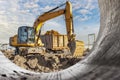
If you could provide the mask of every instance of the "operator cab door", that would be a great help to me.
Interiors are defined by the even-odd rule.
[[[18,32],[18,43],[22,44],[33,43],[35,42],[35,38],[34,29],[33,27],[23,26],[21,27],[19,27]]]

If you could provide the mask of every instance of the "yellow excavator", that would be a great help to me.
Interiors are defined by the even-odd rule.
[[[84,42],[82,41],[75,40],[75,36],[74,32],[73,21],[72,10],[72,6],[70,2],[68,0],[65,5],[66,5],[65,8],[65,9],[56,10],[60,7],[64,5],[64,4],[61,5],[49,11],[44,13],[37,18],[34,23],[33,27],[25,26],[19,27],[18,31],[18,35],[16,35],[12,37],[10,37],[10,42],[9,42],[11,46],[16,47],[16,48],[18,52],[19,48],[23,47],[28,48],[29,51],[27,52],[31,52],[29,53],[34,52],[38,53],[41,52],[42,54],[41,50],[44,51],[44,45],[41,40],[40,37],[41,28],[42,26],[45,22],[46,21],[52,19],[61,15],[65,15],[66,28],[67,32],[68,43],[67,46],[68,44],[68,49],[69,49],[72,55],[77,56],[81,56],[83,55],[84,47]]]

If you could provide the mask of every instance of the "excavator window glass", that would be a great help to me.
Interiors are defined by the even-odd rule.
[[[23,26],[21,27],[19,27],[18,32],[18,43],[34,43],[35,39],[34,28],[33,27]]]
[[[21,26],[23,27],[19,27],[18,32],[18,43],[27,43],[27,30],[26,26]]]
[[[35,38],[34,29],[32,28],[28,28],[28,43],[34,43],[35,39],[33,38]]]

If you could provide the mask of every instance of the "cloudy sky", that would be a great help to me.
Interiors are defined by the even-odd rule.
[[[32,27],[35,20],[39,15],[51,9],[52,9],[57,6],[66,2],[66,0],[0,0],[0,43],[8,43],[9,41],[9,37],[14,35],[17,34],[17,30],[19,26],[30,26]],[[68,0],[72,3],[73,9],[73,14],[74,26],[76,37],[76,39],[81,40],[83,40],[87,45],[87,35],[93,33],[97,34],[99,30],[99,25],[100,21],[99,14],[100,16],[99,11],[98,4],[97,0]],[[65,19],[63,15],[45,22],[44,26],[42,28],[42,32],[46,32],[44,31],[49,30],[53,29],[56,30],[61,33],[64,34],[66,34]],[[64,8],[64,7],[65,6],[61,7]]]

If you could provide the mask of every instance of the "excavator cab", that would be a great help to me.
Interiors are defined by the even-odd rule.
[[[35,35],[34,28],[33,27],[23,26],[21,27],[19,27],[18,32],[18,44],[31,43],[35,43]]]
[[[10,37],[9,44],[10,42],[10,46],[19,47],[33,47],[35,44],[35,31],[33,27],[26,26],[22,26],[18,28],[18,35],[16,35],[12,37]]]
[[[16,36],[10,38],[10,42],[11,40],[10,44],[11,46],[15,46],[16,50],[15,49],[15,54],[22,54],[22,55],[26,53],[26,52],[29,53],[43,53],[45,50],[41,47],[38,45],[42,45],[43,47],[43,45],[39,43],[41,43],[39,39],[38,41],[39,42],[37,46],[35,43],[36,42],[35,38],[36,40],[35,33],[35,29],[32,27],[26,26],[22,26],[18,28],[18,35],[14,35]],[[38,39],[40,38],[36,38]]]

